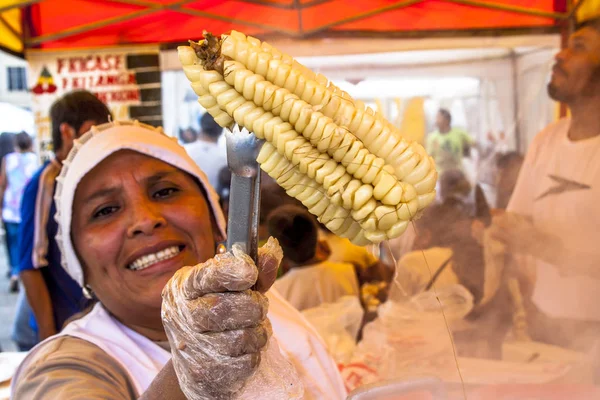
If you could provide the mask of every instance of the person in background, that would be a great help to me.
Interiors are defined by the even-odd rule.
[[[416,223],[416,235],[413,246],[413,251],[407,254],[398,261],[397,274],[389,296],[396,299],[402,294],[413,295],[433,286],[437,288],[452,284],[460,283],[457,272],[458,264],[463,264],[464,270],[469,271],[468,278],[474,282],[482,280],[473,264],[479,264],[483,262],[482,250],[470,239],[470,230],[467,215],[462,205],[452,199],[444,203],[432,205]],[[469,284],[468,287],[476,300],[482,296],[477,284]]]
[[[200,124],[201,128],[198,141],[184,145],[185,148],[189,155],[206,174],[212,186],[217,187],[219,183],[219,174],[222,168],[227,166],[227,160],[226,155],[218,145],[218,141],[222,134],[223,128],[215,122],[214,118],[207,112],[200,119]]]
[[[230,194],[231,176],[231,172],[227,166],[220,169],[218,176],[218,183],[215,189],[219,197],[219,201],[224,214],[227,219],[229,211],[229,200]]]
[[[37,156],[32,151],[32,139],[26,132],[22,132],[16,135],[16,151],[8,154],[2,159],[0,170],[0,199],[2,199],[2,219],[5,230],[5,235],[9,261],[11,270],[10,292],[16,292],[18,289],[18,274],[19,252],[18,233],[21,220],[20,213],[20,209],[24,188],[36,171],[39,165]]]
[[[500,155],[497,160],[496,193],[496,208],[501,209],[506,209],[515,188],[521,167],[523,166],[524,158],[519,152],[507,152],[507,153]]]
[[[6,155],[15,151],[15,137],[14,133],[6,132],[0,133],[0,162]],[[10,267],[10,263],[7,263],[8,267],[6,274],[7,278],[11,278],[12,272]]]
[[[0,136],[0,160],[2,160],[6,155],[15,151],[15,134],[8,132],[3,132]]]
[[[356,273],[352,264],[331,262],[317,252],[318,242],[318,226],[315,218],[304,209],[293,205],[284,205],[270,213],[267,223],[269,234],[278,240],[283,250],[282,268],[287,272],[275,282],[274,287],[284,298],[300,311],[318,306],[323,303],[334,303],[341,297],[347,295],[356,296],[360,295]]]
[[[8,154],[3,158],[0,174],[0,187],[2,202],[2,217],[5,230],[8,257],[12,273],[11,275],[10,292],[17,291],[18,285],[19,244],[18,240],[19,226],[21,221],[20,214],[20,206],[25,186],[37,169],[39,164],[37,156],[31,152],[32,146],[31,136],[24,132],[20,132],[16,137],[16,151]],[[20,351],[26,351],[32,348],[37,342],[36,326],[32,322],[32,311],[27,301],[25,293],[21,291],[18,296],[16,304],[11,336]]]
[[[489,205],[481,187],[479,184],[472,185],[463,171],[456,169],[450,169],[441,174],[439,180],[439,195],[441,203],[453,202],[458,206],[463,207],[465,213],[473,217],[483,219],[487,226],[491,221],[490,210]]]
[[[370,251],[365,247],[355,245],[346,238],[342,238],[334,234],[323,225],[319,224],[320,228],[319,233],[319,237],[326,245],[329,251],[328,261],[339,263],[348,263],[354,265],[361,285],[368,282],[378,281],[389,282],[393,274],[393,270],[384,264]]]
[[[198,135],[196,131],[190,127],[187,128],[183,130],[181,128],[179,131],[179,135],[180,139],[183,144],[188,144],[196,142],[198,139]]]
[[[514,257],[517,269],[528,277],[533,284],[532,309],[528,312],[531,337],[536,340],[588,351],[600,336],[600,252],[598,244],[598,228],[600,224],[600,163],[597,158],[600,151],[600,35],[600,18],[583,23],[569,38],[568,46],[556,55],[548,90],[550,97],[567,105],[572,117],[562,119],[548,126],[535,137],[525,157],[517,183],[505,213],[495,217],[491,234],[505,244]]]
[[[501,344],[512,324],[512,315],[513,311],[507,288],[501,277],[486,273],[487,266],[483,248],[471,234],[472,218],[454,199],[449,199],[446,203],[432,205],[416,223],[416,236],[413,250],[398,261],[396,276],[390,287],[389,300],[401,302],[428,290],[441,290],[445,287],[457,284],[464,286],[473,296],[474,309],[465,318],[472,326],[457,333],[460,338],[459,351],[466,356],[476,355],[481,357],[501,358]],[[485,282],[486,279],[498,279],[494,282]]]
[[[427,152],[432,156],[435,161],[437,170],[440,176],[445,170],[454,169],[463,170],[463,157],[470,157],[470,150],[474,140],[464,130],[457,128],[453,128],[451,124],[452,120],[451,114],[448,110],[441,108],[436,116],[436,124],[437,130],[428,135],[426,143]]]
[[[61,330],[65,322],[73,315],[83,310],[87,302],[83,296],[81,288],[67,273],[61,266],[61,255],[56,241],[57,225],[55,218],[56,209],[54,198],[57,177],[61,169],[63,161],[74,144],[74,140],[90,129],[94,125],[109,121],[110,113],[106,105],[91,93],[86,91],[75,91],[64,95],[53,103],[50,110],[51,128],[55,158],[42,166],[33,176],[25,188],[21,206],[21,222],[19,235],[20,243],[20,258],[19,267],[21,280],[38,327],[39,340],[43,340]]]
[[[471,204],[472,187],[463,171],[459,169],[448,169],[439,175],[439,192],[440,202],[443,203],[451,200],[456,201],[466,206]]]
[[[261,172],[261,200],[259,218],[259,241],[263,242],[267,240],[269,236],[268,226],[267,224],[269,215],[276,209],[284,205],[290,204],[302,208],[303,206],[300,201],[288,195],[284,189],[277,184],[275,180],[262,171]],[[330,251],[327,247],[327,257],[330,253]]]

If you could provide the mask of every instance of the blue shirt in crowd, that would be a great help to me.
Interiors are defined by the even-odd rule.
[[[21,220],[19,236],[20,248],[20,257],[19,272],[36,269],[41,270],[51,298],[56,329],[61,330],[66,320],[75,314],[83,310],[88,303],[87,299],[83,295],[82,290],[78,283],[71,278],[61,264],[61,255],[56,239],[58,225],[55,220],[56,206],[54,200],[54,193],[56,186],[56,177],[59,173],[61,166],[57,161],[53,160],[44,164],[33,176],[27,185],[24,192],[21,207]]]

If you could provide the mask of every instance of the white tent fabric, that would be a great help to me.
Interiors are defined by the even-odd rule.
[[[361,40],[345,40],[309,41],[314,45],[310,54],[320,55],[307,57],[307,42],[290,42],[274,43],[277,47],[296,57],[298,61],[318,72],[322,73],[351,95],[374,107],[379,105],[387,118],[395,123],[409,99],[422,97],[426,132],[433,131],[436,112],[441,107],[449,109],[453,118],[453,125],[467,130],[477,143],[478,152],[465,162],[465,169],[471,182],[484,182],[489,202],[495,203],[495,163],[492,155],[496,152],[518,151],[524,155],[535,134],[556,118],[555,105],[547,96],[546,86],[554,55],[560,47],[560,38],[557,34],[525,37],[400,40],[374,40],[368,45]],[[192,90],[181,69],[175,50],[161,53],[161,65],[163,69],[163,113],[165,130],[174,135],[178,130],[196,126],[198,116],[202,111],[195,100],[188,103],[186,94]]]
[[[0,118],[0,132],[6,132],[17,133],[21,131],[25,131],[31,135],[34,133],[34,117],[33,112],[17,106],[8,103],[0,102],[0,114],[3,118]]]
[[[499,38],[471,38],[408,40],[391,40],[375,39],[363,44],[361,39],[343,39],[312,41],[284,41],[273,44],[297,57],[300,62],[332,79],[345,90],[368,103],[378,97],[400,97],[405,99],[414,96],[426,97],[425,107],[429,126],[433,121],[436,108],[443,106],[455,111],[454,120],[457,125],[467,128],[478,141],[485,144],[488,132],[505,132],[506,139],[502,146],[508,150],[517,149],[524,152],[534,135],[554,118],[553,107],[545,92],[545,86],[552,59],[560,44],[559,35],[536,35]],[[183,78],[176,50],[161,53],[161,68],[168,72],[163,73],[163,101],[165,129],[172,134],[180,119],[188,121],[184,125],[195,126],[195,115],[182,106],[183,92],[190,86]],[[310,54],[321,54],[316,57],[305,57],[310,46]],[[385,49],[392,52],[381,53]]]

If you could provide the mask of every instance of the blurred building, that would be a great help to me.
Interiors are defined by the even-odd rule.
[[[19,107],[30,108],[32,102],[30,93],[28,92],[27,71],[27,63],[25,60],[0,50],[0,102],[5,102]]]
[[[28,89],[27,74],[27,62],[23,59],[0,50],[0,114],[2,117],[0,120],[0,132],[14,132],[25,131],[30,134],[34,134],[34,117],[31,110],[32,102],[31,94]]]

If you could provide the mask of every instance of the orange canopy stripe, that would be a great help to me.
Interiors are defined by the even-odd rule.
[[[429,32],[545,28],[552,28],[568,16],[567,0],[31,0],[27,1],[0,0],[0,11],[21,4],[24,16],[22,20],[28,34],[24,41],[26,48],[57,49],[90,48],[120,45],[183,42],[191,38],[199,38],[203,29],[218,34],[234,29],[258,36],[277,35],[295,38],[340,35],[380,35],[417,32],[425,35]]]

